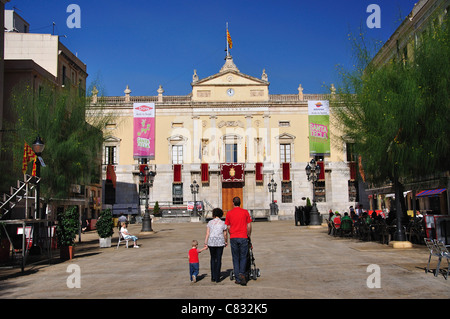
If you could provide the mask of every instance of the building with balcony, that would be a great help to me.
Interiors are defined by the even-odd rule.
[[[73,91],[83,97],[85,96],[87,72],[87,66],[61,42],[59,36],[48,34],[28,33],[31,25],[14,10],[5,10],[3,15],[4,21],[4,31],[2,35],[4,39],[4,60],[1,59],[4,81],[0,81],[1,85],[3,108],[0,108],[0,123],[6,122],[15,123],[15,118],[12,110],[11,97],[15,89],[21,89],[28,87],[35,95],[39,95],[42,87],[49,86],[57,90],[65,89]],[[93,185],[73,185],[68,198],[58,202],[58,207],[50,207],[47,213],[51,214],[70,205],[75,205],[79,207],[80,215],[89,218],[96,218],[101,210],[101,184]],[[16,182],[14,173],[10,171],[12,166],[8,161],[12,162],[11,154],[2,151],[1,157],[2,163],[6,163],[4,171],[5,175],[0,191],[7,192],[10,185]],[[22,218],[25,214],[17,209],[9,218]],[[0,132],[0,141],[7,134],[15,134],[12,130]],[[31,216],[31,212],[26,212],[27,216]]]

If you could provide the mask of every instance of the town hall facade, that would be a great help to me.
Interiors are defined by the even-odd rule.
[[[110,203],[115,214],[143,214],[145,193],[139,182],[139,174],[145,166],[156,173],[149,195],[150,209],[156,202],[167,213],[174,211],[188,211],[188,202],[194,200],[190,185],[195,181],[199,186],[196,200],[202,202],[201,210],[207,212],[220,206],[225,212],[232,208],[232,197],[241,196],[242,206],[257,216],[267,216],[272,199],[278,204],[277,218],[284,219],[293,218],[295,207],[306,205],[306,197],[313,201],[313,185],[307,178],[305,167],[314,158],[322,170],[315,188],[317,206],[320,213],[324,214],[331,210],[346,211],[358,201],[358,186],[354,159],[348,151],[349,145],[341,141],[333,124],[333,112],[330,108],[328,135],[330,150],[326,153],[312,153],[310,147],[310,126],[308,108],[308,101],[327,101],[336,97],[332,85],[330,94],[304,94],[301,84],[294,94],[270,94],[268,74],[263,70],[259,78],[241,73],[231,56],[227,55],[225,62],[219,72],[200,80],[195,69],[192,78],[192,92],[185,96],[165,96],[163,88],[159,87],[155,96],[132,96],[128,85],[123,96],[98,97],[95,88],[91,100],[91,108],[101,107],[115,116],[105,127],[107,137],[103,145],[104,198],[107,203],[107,186],[114,188],[114,197]],[[136,156],[133,108],[139,103],[154,108],[153,137],[154,153],[148,156]],[[272,181],[278,185],[273,195],[267,186]]]

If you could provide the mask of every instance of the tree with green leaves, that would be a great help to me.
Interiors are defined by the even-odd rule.
[[[429,26],[416,44],[410,59],[406,60],[399,56],[382,65],[377,65],[372,61],[373,53],[368,49],[363,36],[354,39],[353,46],[356,57],[355,70],[350,71],[340,70],[341,83],[338,90],[339,98],[332,105],[337,125],[345,141],[354,143],[354,152],[361,156],[366,180],[375,185],[385,184],[390,181],[394,186],[396,194],[397,225],[398,232],[402,232],[401,217],[407,212],[401,207],[403,195],[403,186],[408,180],[438,172],[444,172],[450,169],[450,100],[450,25],[447,18],[442,24]],[[397,233],[397,240],[404,240],[404,234]]]
[[[86,114],[89,107],[85,97],[79,95],[78,90],[66,88],[56,88],[52,86],[41,86],[39,92],[35,92],[29,87],[18,86],[14,91],[12,97],[12,102],[15,113],[15,120],[13,124],[13,133],[8,140],[8,147],[13,151],[14,157],[13,173],[17,179],[21,178],[21,170],[23,151],[25,142],[30,145],[38,135],[42,138],[45,144],[45,151],[41,154],[46,166],[41,168],[41,195],[46,203],[52,200],[68,198],[71,184],[77,184],[87,185],[101,182],[101,160],[102,144],[104,139],[103,132],[106,123],[111,120],[111,115],[104,113],[102,109],[98,108],[94,111],[90,111],[91,116],[87,119]]]

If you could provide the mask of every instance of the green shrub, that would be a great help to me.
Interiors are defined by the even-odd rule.
[[[76,206],[72,206],[62,212],[57,213],[57,219],[58,225],[57,223],[56,229],[58,244],[60,247],[65,246],[73,246],[77,233],[78,235],[80,225],[79,218],[78,208]]]
[[[97,232],[101,239],[102,238],[107,238],[112,236],[114,232],[114,225],[112,213],[110,209],[106,209],[101,213],[98,220],[97,221],[96,226]]]

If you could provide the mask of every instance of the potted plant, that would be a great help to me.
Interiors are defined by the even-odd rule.
[[[156,201],[154,206],[153,209],[153,215],[156,216],[160,216],[160,209],[158,201]]]
[[[110,209],[109,209],[102,211],[98,219],[96,225],[97,232],[100,238],[99,240],[100,246],[101,248],[110,247],[111,247],[111,238],[114,232],[113,230],[114,228],[114,223],[112,213]]]
[[[60,258],[65,260],[69,260],[73,258],[74,250],[74,244],[77,233],[78,235],[80,225],[78,209],[75,205],[63,211],[57,213],[57,222],[56,231],[57,235],[58,245],[60,249]]]

